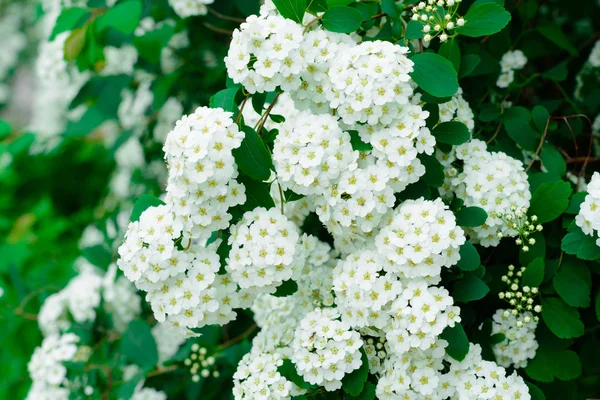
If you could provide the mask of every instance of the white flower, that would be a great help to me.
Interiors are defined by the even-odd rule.
[[[533,314],[525,311],[524,316],[520,316],[519,320],[529,320],[529,322],[524,324],[518,324],[518,318],[510,313],[506,314],[502,309],[496,311],[493,317],[492,330],[492,334],[502,334],[506,337],[503,341],[493,345],[493,350],[499,365],[507,368],[513,366],[516,368],[526,368],[529,359],[533,359],[539,346],[535,336],[535,331],[538,324],[532,318]]]
[[[212,4],[215,0],[169,0],[169,3],[176,13],[182,18],[186,18],[191,16],[200,15],[206,15],[208,11],[207,5]]]
[[[233,377],[234,381],[233,393],[236,400],[269,398],[274,400],[279,399],[290,399],[293,384],[280,374],[276,369],[284,363],[281,355],[277,353],[263,353],[259,354],[247,353],[241,360]]]
[[[592,178],[587,187],[587,194],[583,203],[581,204],[579,212],[575,218],[575,222],[582,230],[586,234],[596,238],[597,238],[597,245],[600,241],[597,237],[600,230],[600,173],[594,172]]]

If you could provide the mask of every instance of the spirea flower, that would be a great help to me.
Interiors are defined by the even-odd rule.
[[[575,222],[582,230],[586,234],[596,238],[596,244],[600,246],[600,240],[598,237],[598,233],[600,230],[600,173],[594,172],[592,178],[587,187],[588,194],[586,196],[575,219]]]
[[[241,83],[249,93],[274,91],[278,86],[285,90],[297,88],[301,82],[298,75],[305,67],[304,61],[298,51],[302,37],[303,27],[289,19],[278,16],[259,17],[252,15],[234,31],[232,41],[225,62],[229,76],[237,83]]]
[[[309,112],[301,112],[297,117],[287,120],[282,125],[275,141],[273,153],[273,158],[278,177],[283,187],[304,195],[319,194],[329,189],[333,183],[337,181],[343,171],[356,168],[357,164],[358,153],[352,150],[349,134],[342,131],[336,118],[330,115],[313,115]]]
[[[385,266],[386,271],[408,278],[427,277],[434,277],[439,276],[442,267],[449,267],[455,264],[460,258],[458,249],[466,241],[462,229],[456,225],[455,217],[445,204],[439,199],[431,201],[422,199],[408,200],[395,210],[387,225],[383,227],[375,239],[376,246],[380,254],[384,254],[391,263]]]
[[[283,360],[280,354],[276,353],[271,353],[257,354],[247,353],[241,360],[233,377],[234,381],[233,393],[236,400],[241,400],[280,399],[282,400],[291,398],[291,392],[293,384],[280,374],[276,369],[283,364]]]
[[[208,11],[207,5],[212,4],[215,0],[169,0],[169,4],[177,14],[182,18],[186,18],[191,16],[202,15],[206,15]]]
[[[492,330],[492,334],[504,334],[504,340],[492,346],[496,358],[499,365],[507,368],[513,366],[516,368],[525,368],[529,360],[535,357],[536,351],[539,346],[535,336],[535,331],[537,327],[537,323],[534,319],[534,315],[530,312],[526,312],[522,315],[516,316],[509,310],[504,310],[500,309],[493,315]],[[527,324],[522,322],[527,320]]]
[[[290,279],[304,262],[304,255],[299,244],[299,236],[296,226],[291,222],[276,209],[257,208],[245,213],[241,221],[236,225],[231,227],[231,235],[228,242],[232,246],[227,263],[227,270],[232,274],[232,278],[243,288],[274,289],[284,281]]]
[[[592,67],[596,68],[600,67],[600,40],[596,41],[589,56],[588,61]]]
[[[506,88],[513,82],[515,70],[520,70],[524,68],[527,62],[527,58],[521,50],[516,50],[512,51],[509,51],[503,55],[500,64],[502,73],[498,79],[497,86],[501,88]]]
[[[341,381],[345,375],[359,368],[362,364],[360,349],[363,343],[359,333],[350,329],[349,325],[339,320],[340,313],[332,308],[319,308],[308,313],[301,321],[295,333],[293,344],[293,353],[291,359],[295,366],[297,371],[307,382],[324,387],[328,391],[338,390],[342,385]]]

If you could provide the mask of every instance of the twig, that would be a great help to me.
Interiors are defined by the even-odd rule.
[[[308,30],[310,26],[321,19],[321,17],[318,17],[312,20],[306,25],[304,31],[303,29],[303,34],[305,34]]]
[[[525,171],[526,173],[531,168],[542,148],[547,134],[549,125],[551,119],[552,118],[548,117],[546,125],[544,131],[537,149],[531,161]]]
[[[239,23],[245,22],[245,19],[233,17],[228,16],[220,13],[211,8],[208,8],[208,11],[212,14],[222,19],[237,22],[241,22]]]
[[[224,29],[216,27],[206,22],[204,22],[203,25],[210,30],[211,30],[217,33],[225,34],[231,36],[233,33],[233,31],[231,31]]]
[[[256,324],[254,324],[251,326],[245,331],[242,334],[231,339],[218,346],[217,351],[221,350],[228,347],[233,344],[237,343],[251,335],[258,327]]]
[[[272,102],[267,109],[262,119],[263,120],[259,120],[260,125],[258,127],[257,131],[258,135],[262,138],[261,132],[268,117],[270,113],[275,105],[280,93],[277,93],[274,98]]]
[[[503,126],[503,123],[500,123],[497,129],[492,137],[487,142],[487,144],[489,144],[493,141],[495,140],[495,139],[498,135],[502,126]]]
[[[240,107],[240,109],[235,121],[236,125],[238,123],[242,115],[243,111],[244,108],[249,98],[249,96],[246,96],[243,101]]]
[[[152,377],[171,372],[177,369],[179,367],[176,365],[172,365],[167,367],[158,369],[150,372],[146,375],[146,378],[148,378]]]

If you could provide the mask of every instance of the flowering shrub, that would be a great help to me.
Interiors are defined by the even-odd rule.
[[[73,138],[94,139],[109,165],[108,191],[102,193],[76,250],[63,262],[74,265],[75,276],[39,298],[40,313],[30,314],[19,304],[18,314],[36,320],[42,336],[27,365],[32,384],[26,398],[238,399],[429,399],[580,399],[600,396],[599,344],[600,176],[595,169],[600,112],[598,18],[600,7],[592,1],[578,7],[561,2],[478,0],[369,1],[335,0],[267,0],[260,6],[250,1],[171,0],[156,2],[136,0],[97,1],[43,2],[38,23],[34,111],[27,126],[37,136],[25,148],[36,157],[63,150]],[[5,70],[11,71],[23,46],[15,38]],[[15,222],[5,248],[12,251],[19,224]],[[19,161],[10,155],[4,163],[16,169]]]

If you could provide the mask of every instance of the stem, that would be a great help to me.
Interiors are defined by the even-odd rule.
[[[552,117],[548,117],[546,125],[541,139],[537,149],[531,161],[525,171],[526,173],[531,168],[537,157],[543,146],[548,130],[549,125],[551,118]]]
[[[311,25],[313,25],[313,24],[321,19],[321,17],[318,17],[312,20],[306,25],[304,30],[303,31],[303,36],[307,32]]]
[[[208,11],[212,14],[222,19],[231,21],[236,22],[241,22],[239,23],[245,22],[245,19],[233,17],[228,16],[220,13],[211,8],[208,8]]]
[[[249,96],[246,96],[243,101],[240,107],[239,112],[236,118],[235,123],[237,124],[239,121],[241,117],[245,106],[249,98]]]
[[[277,180],[277,184],[279,189],[280,198],[281,202],[281,211],[282,215],[285,214],[284,209],[284,197],[283,193],[282,188],[279,182]]]
[[[204,22],[203,25],[210,30],[211,30],[217,33],[224,34],[230,36],[233,34],[233,31],[231,31],[224,29],[216,27],[206,22]]]
[[[237,343],[251,335],[258,327],[255,323],[251,326],[245,331],[240,335],[229,340],[225,342],[221,345],[217,347],[217,351],[219,351],[232,345],[233,344]]]
[[[259,120],[257,132],[260,137],[262,138],[261,132],[268,117],[270,113],[275,105],[280,93],[277,93],[274,98],[272,103],[270,104],[262,118]]]
[[[487,142],[487,144],[489,144],[493,141],[495,140],[495,139],[498,135],[502,126],[503,126],[503,123],[500,123],[493,136]]]

